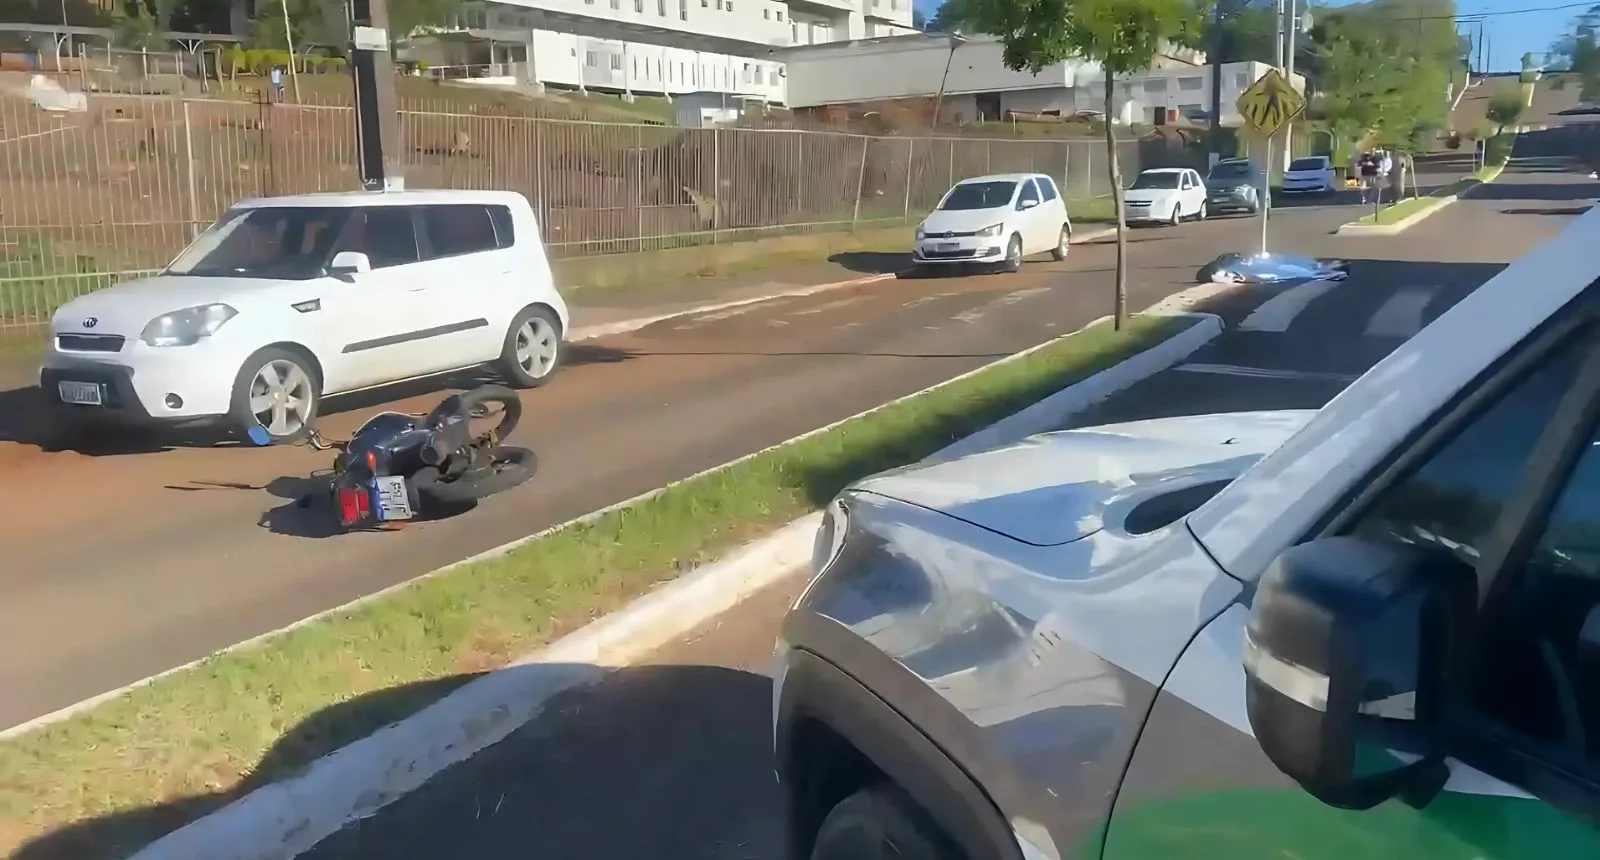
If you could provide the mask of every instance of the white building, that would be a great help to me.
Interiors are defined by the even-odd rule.
[[[430,34],[412,39],[400,55],[402,59],[425,62],[437,76],[489,83],[590,89],[627,94],[677,94],[709,92],[752,94],[780,104],[787,101],[783,64],[773,51],[789,47],[916,31],[911,28],[911,0],[506,0],[494,2],[467,2],[454,20]]]
[[[1002,44],[992,36],[953,41],[943,35],[919,34],[791,47],[776,54],[787,64],[788,105],[794,108],[936,96],[944,78],[942,115],[953,121],[1000,120],[1013,111],[1022,113],[1104,111],[1104,77],[1097,63],[1073,59],[1044,68],[1038,75],[1006,68],[1001,59]],[[1211,71],[1202,52],[1176,48],[1156,58],[1155,67],[1145,74],[1114,83],[1114,117],[1121,123],[1168,124],[1182,117],[1203,119],[1210,108]],[[1222,124],[1238,125],[1237,98],[1270,67],[1260,62],[1225,63],[1222,69]],[[1303,91],[1304,78],[1296,75],[1295,85]]]

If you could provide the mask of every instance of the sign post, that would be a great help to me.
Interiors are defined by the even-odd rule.
[[[1240,96],[1236,105],[1246,124],[1264,141],[1265,161],[1263,166],[1259,207],[1261,218],[1261,254],[1267,254],[1267,219],[1271,203],[1270,184],[1274,138],[1305,108],[1305,99],[1275,67],[1269,70]]]

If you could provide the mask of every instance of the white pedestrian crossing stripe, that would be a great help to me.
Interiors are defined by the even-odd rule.
[[[1316,280],[1303,283],[1285,290],[1262,304],[1244,320],[1240,327],[1241,331],[1285,332],[1300,313],[1313,301],[1342,282]]]
[[[1395,337],[1408,338],[1423,328],[1423,318],[1437,288],[1432,287],[1410,287],[1398,291],[1386,301],[1370,319],[1364,333],[1368,336]]]

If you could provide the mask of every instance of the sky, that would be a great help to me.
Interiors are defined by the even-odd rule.
[[[1518,71],[1521,67],[1521,57],[1526,52],[1545,52],[1560,35],[1567,31],[1574,17],[1581,11],[1600,0],[1575,3],[1568,0],[1457,0],[1458,15],[1464,17],[1476,14],[1488,14],[1484,27],[1491,52],[1488,67],[1490,71]],[[915,7],[930,18],[941,4],[942,0],[915,0]],[[1351,0],[1337,0],[1329,5],[1344,5]],[[1475,37],[1478,28],[1472,24],[1471,30]],[[1463,33],[1469,26],[1462,24]]]

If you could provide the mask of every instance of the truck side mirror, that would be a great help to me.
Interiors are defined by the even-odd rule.
[[[1379,544],[1352,537],[1333,537],[1297,545],[1279,555],[1259,582],[1245,636],[1246,712],[1258,742],[1272,763],[1322,802],[1341,808],[1366,809],[1398,796],[1417,806],[1427,804],[1448,778],[1443,749],[1445,716],[1456,690],[1454,674],[1464,655],[1465,629],[1477,610],[1474,570],[1445,551]]]

